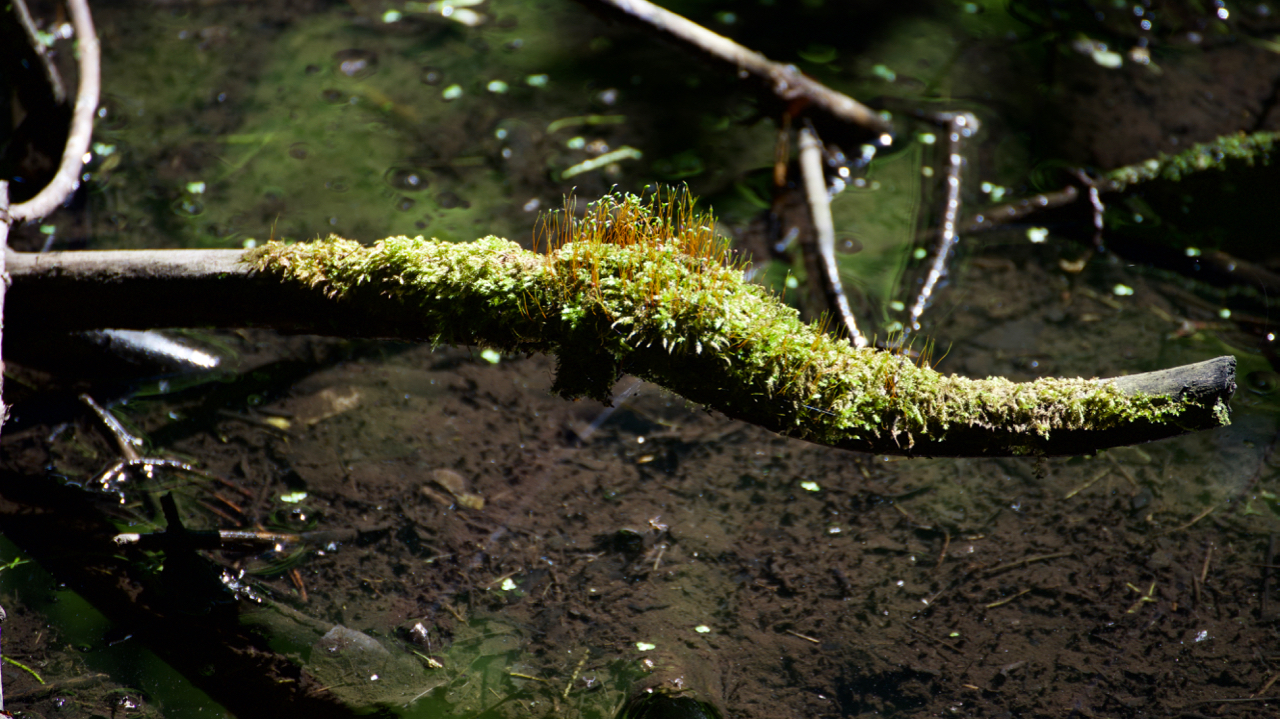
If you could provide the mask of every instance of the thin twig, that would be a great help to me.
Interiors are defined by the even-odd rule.
[[[28,40],[30,48],[39,59],[46,79],[50,86],[52,98],[56,104],[62,105],[66,100],[66,91],[58,72],[51,60],[48,49],[38,41],[38,31],[26,3],[22,0],[17,0],[11,4],[14,15],[18,22],[22,26]]]
[[[1092,211],[1092,218],[1094,229],[1093,243],[1096,248],[1102,248],[1103,244],[1102,237],[1104,226],[1105,205],[1101,201],[1098,184],[1094,180],[1084,169],[1076,168],[1072,174],[1087,188],[1087,194]]]
[[[986,576],[990,576],[1003,571],[1027,564],[1044,561],[1057,558],[1072,556],[1074,552],[1068,551],[1059,552],[1041,555],[1036,555],[1020,559],[988,569],[982,573]]]
[[[66,0],[76,34],[79,56],[79,86],[70,129],[58,171],[53,179],[32,199],[12,207],[10,214],[14,220],[22,221],[41,218],[51,213],[79,187],[83,159],[89,148],[100,91],[100,48],[86,0]]]
[[[1236,697],[1234,698],[1210,699],[1195,701],[1179,706],[1175,706],[1171,705],[1170,708],[1176,710],[1185,710],[1192,707],[1202,706],[1216,704],[1234,704],[1253,703],[1271,701],[1275,699],[1268,697]]]
[[[813,129],[806,127],[799,130],[799,162],[815,229],[820,260],[818,264],[821,283],[827,296],[827,304],[835,313],[841,325],[855,347],[862,348],[868,345],[866,338],[860,333],[840,280],[835,258],[835,231],[830,205],[830,198],[822,168],[821,143]]]
[[[1159,533],[1160,534],[1168,534],[1185,530],[1190,528],[1213,512],[1219,506],[1215,504],[1208,507],[1184,524],[1172,529]]]
[[[11,281],[5,263],[8,251],[7,239],[12,220],[10,213],[8,189],[8,182],[0,179],[0,347],[3,343],[4,309],[5,296]],[[8,406],[4,403],[3,392],[4,360],[0,354],[0,427],[8,417]],[[0,710],[3,710],[3,695],[0,689]]]
[[[162,531],[149,533],[122,533],[115,536],[113,540],[117,546],[133,546],[150,551],[175,551],[193,548],[197,549],[242,552],[262,552],[282,546],[322,546],[331,542],[343,542],[356,538],[361,532],[370,533],[385,531],[386,527],[376,526],[362,529],[352,528],[297,533],[284,533],[261,530],[184,530],[171,532],[167,529]]]
[[[1110,473],[1111,469],[1104,469],[1096,474],[1093,478],[1089,479],[1085,483],[1074,489],[1065,495],[1063,499],[1070,499],[1090,487],[1102,478],[1106,476]]]
[[[820,645],[821,641],[815,638],[805,635],[799,633],[788,629],[785,633],[809,642]]]
[[[881,133],[889,133],[892,129],[890,123],[872,110],[844,94],[831,89],[800,72],[795,66],[771,61],[762,54],[748,49],[681,16],[644,0],[579,0],[585,4],[612,8],[668,34],[674,39],[737,67],[741,77],[752,75],[765,82],[775,96],[788,102],[803,100],[843,121]]]
[[[907,624],[903,624],[906,628],[917,636],[934,646],[939,646],[947,649],[956,654],[963,655],[964,653],[962,650],[944,641],[932,637],[920,630]]]
[[[1009,223],[1026,217],[1035,213],[1070,205],[1079,199],[1079,189],[1073,185],[1069,185],[1060,190],[1045,193],[986,208],[960,221],[958,231],[961,235],[997,229]],[[935,227],[926,231],[933,236],[939,231]]]
[[[1192,580],[1196,606],[1199,607],[1201,602],[1203,587],[1206,582],[1214,545],[1210,542],[1206,550],[1203,562],[1198,576],[1193,575]]]
[[[1269,688],[1280,678],[1280,673],[1275,673],[1263,684],[1261,688],[1251,695],[1251,698],[1260,696],[1266,693]]]
[[[202,474],[199,469],[192,465],[175,459],[145,456],[139,451],[145,444],[143,439],[130,433],[116,417],[96,402],[87,394],[80,394],[81,401],[91,408],[117,443],[122,457],[94,477],[92,484],[104,490],[116,491],[116,480],[127,480],[128,470],[139,469],[150,479],[157,468],[168,468],[195,474]]]
[[[1000,600],[985,605],[985,608],[989,609],[998,607],[1007,604],[1024,595],[1030,592],[1032,588],[1024,588],[1015,594]]]
[[[0,670],[0,712],[4,712],[3,678],[2,675],[2,670]],[[0,608],[0,624],[2,624],[6,618],[6,613],[2,606]],[[2,629],[0,629],[0,638],[2,638]],[[0,662],[0,667],[2,667],[2,662]]]
[[[937,118],[947,122],[948,146],[945,205],[934,260],[911,309],[905,331],[918,331],[921,327],[919,319],[927,307],[938,284],[945,277],[947,263],[958,237],[956,229],[960,203],[961,171],[964,163],[961,151],[964,139],[976,132],[980,124],[972,113],[946,113]]]
[[[145,444],[141,438],[130,433],[118,419],[99,404],[89,394],[80,394],[79,399],[93,411],[116,441],[126,463],[140,462],[143,458],[138,449]]]

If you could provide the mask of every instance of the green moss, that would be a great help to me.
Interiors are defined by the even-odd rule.
[[[687,204],[654,202],[623,196],[602,199],[584,221],[554,228],[554,247],[547,255],[532,253],[496,236],[463,245],[394,236],[367,247],[337,237],[313,244],[264,246],[248,256],[257,270],[307,284],[342,302],[392,302],[432,326],[434,342],[488,345],[506,351],[545,351],[560,357],[555,389],[567,397],[588,396],[608,402],[617,377],[625,371],[667,387],[712,408],[789,435],[829,445],[909,453],[922,438],[935,448],[950,436],[969,437],[974,432],[1003,435],[1003,452],[1035,452],[1055,431],[1101,431],[1128,423],[1172,421],[1187,408],[1169,396],[1126,396],[1109,383],[1078,379],[1043,379],[1028,383],[944,376],[901,355],[875,349],[858,349],[801,321],[796,311],[742,278],[741,268],[725,262],[726,248],[711,232],[711,222],[693,215]]]
[[[1103,177],[1111,183],[1110,191],[1121,191],[1130,185],[1157,179],[1176,181],[1190,174],[1214,168],[1223,169],[1228,161],[1236,160],[1245,162],[1250,166],[1259,161],[1266,165],[1270,159],[1270,153],[1280,133],[1262,132],[1248,134],[1242,133],[1222,136],[1209,143],[1197,144],[1187,150],[1172,156],[1161,154],[1158,158],[1110,171]]]

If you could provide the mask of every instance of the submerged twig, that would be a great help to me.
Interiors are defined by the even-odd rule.
[[[1073,185],[1069,185],[1057,191],[1038,194],[1011,202],[989,207],[959,221],[958,233],[967,234],[998,229],[1009,223],[1025,218],[1039,212],[1065,206],[1076,202],[1079,197],[1079,189]],[[937,229],[929,229],[927,233],[936,234]]]
[[[6,268],[5,262],[8,252],[8,235],[12,220],[9,213],[10,208],[9,203],[8,182],[0,179],[0,252],[4,253],[6,257],[0,257],[0,346],[3,346],[4,311],[5,299],[9,285],[11,280]],[[8,419],[8,406],[4,403],[3,380],[5,367],[2,354],[0,354],[0,426]],[[0,689],[0,710],[3,710],[2,693]]]
[[[830,204],[830,198],[822,167],[820,140],[810,128],[802,128],[799,133],[799,160],[816,235],[819,258],[818,266],[822,287],[827,296],[827,306],[835,313],[840,325],[856,348],[867,347],[868,341],[859,331],[840,278],[835,259],[835,233]]]
[[[362,532],[367,533],[383,531],[386,527],[379,527],[363,530],[353,529],[316,531],[299,533],[285,533],[262,530],[188,530],[179,525],[164,531],[151,533],[120,533],[113,538],[118,546],[135,546],[145,550],[172,551],[188,549],[215,550],[237,552],[263,552],[283,545],[294,546],[322,546],[328,543],[346,541],[358,536]]]
[[[4,712],[3,674],[2,666],[2,662],[0,662],[0,712]],[[7,614],[1,605],[0,607],[0,624],[1,626],[7,617]],[[0,627],[0,640],[2,640],[2,627]],[[2,641],[0,641],[0,652],[2,652]],[[0,653],[0,657],[4,656]]]
[[[945,120],[948,139],[947,158],[946,189],[943,216],[933,261],[910,311],[904,332],[917,331],[921,328],[920,318],[931,301],[936,287],[946,274],[948,261],[958,238],[956,227],[960,203],[961,173],[964,161],[961,151],[964,140],[978,130],[979,122],[970,112],[941,114],[938,119]]]
[[[126,471],[130,469],[140,469],[150,478],[156,468],[174,469],[200,475],[200,471],[194,465],[173,459],[144,456],[139,450],[144,444],[144,440],[128,431],[118,419],[94,400],[87,394],[80,394],[80,400],[89,406],[116,441],[122,456],[94,477],[92,484],[106,491],[117,491],[116,480],[125,478]]]
[[[1086,195],[1090,204],[1092,223],[1094,229],[1093,242],[1095,248],[1101,249],[1103,245],[1104,215],[1106,208],[1101,199],[1098,182],[1083,169],[1077,168],[1072,173],[1086,189]]]

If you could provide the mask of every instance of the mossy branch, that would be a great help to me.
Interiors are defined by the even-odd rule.
[[[1208,143],[1198,143],[1183,151],[1171,156],[1161,153],[1157,158],[1112,170],[1102,176],[1104,182],[1099,189],[1108,192],[1122,192],[1137,184],[1162,179],[1176,182],[1192,174],[1215,168],[1221,170],[1231,161],[1240,161],[1252,167],[1255,163],[1269,164],[1270,157],[1280,133],[1263,131],[1247,134],[1243,132],[1221,136]]]
[[[548,352],[560,358],[554,390],[567,397],[589,396],[607,402],[618,376],[627,372],[663,386],[707,407],[789,436],[846,449],[905,455],[993,456],[1078,454],[1227,424],[1226,403],[1235,387],[1233,357],[1194,365],[1152,386],[1136,380],[1043,379],[1027,383],[945,376],[902,355],[869,348],[858,349],[800,321],[797,312],[776,300],[765,288],[745,282],[707,222],[690,214],[688,204],[650,203],[628,196],[605,198],[582,220],[552,227],[551,249],[543,255],[494,236],[463,245],[393,236],[369,247],[336,237],[310,244],[270,244],[235,257],[206,258],[208,279],[251,287],[256,299],[235,301],[244,323],[290,311],[325,315],[278,324],[296,329],[485,345],[509,352]],[[25,271],[16,265],[13,307],[22,302]],[[264,285],[284,294],[264,301]]]

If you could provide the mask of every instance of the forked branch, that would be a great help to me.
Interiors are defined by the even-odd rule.
[[[684,17],[645,0],[580,0],[583,4],[616,12],[656,29],[675,41],[736,68],[741,78],[752,77],[763,82],[771,93],[786,103],[798,102],[810,105],[836,120],[879,133],[891,133],[892,127],[890,123],[868,107],[804,74],[795,66],[772,61],[760,53],[749,49]]]

